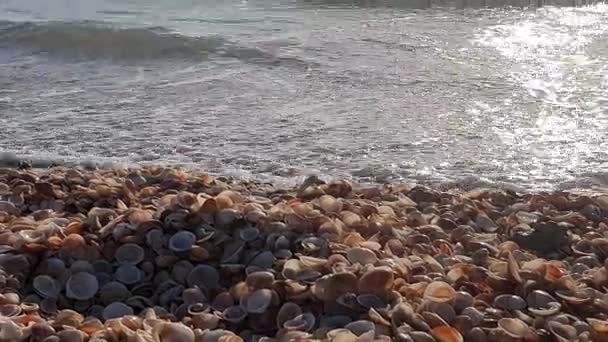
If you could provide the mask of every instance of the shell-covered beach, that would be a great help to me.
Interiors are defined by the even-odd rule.
[[[343,179],[327,183],[313,176],[295,188],[279,188],[270,184],[191,173],[177,168],[92,169],[57,167],[49,169],[0,169],[0,341],[161,341],[165,342],[210,341],[441,341],[608,341],[608,196],[564,193],[521,193],[492,189],[448,193],[402,183],[364,188]]]

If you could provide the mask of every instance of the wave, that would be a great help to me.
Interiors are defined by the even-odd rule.
[[[223,58],[234,58],[250,63],[307,67],[311,64],[297,57],[279,56],[255,47],[241,46],[220,36],[202,36],[196,37],[179,34],[162,27],[130,28],[114,27],[104,23],[90,21],[76,22],[22,22],[0,21],[0,48],[26,49],[33,53],[46,54],[51,56],[93,59],[104,58],[126,60],[155,59],[166,59],[170,58],[194,60],[204,60],[212,57]]]

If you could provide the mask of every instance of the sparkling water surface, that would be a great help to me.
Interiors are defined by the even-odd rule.
[[[527,189],[562,189],[600,187],[608,184],[608,72],[608,6],[601,3],[585,6],[517,7],[507,3],[487,4],[381,1],[288,1],[82,0],[76,1],[0,0],[0,151],[3,156],[51,160],[184,165],[217,173],[292,183],[310,172],[326,176],[347,176],[363,182],[403,181],[467,187],[471,184],[505,184]]]

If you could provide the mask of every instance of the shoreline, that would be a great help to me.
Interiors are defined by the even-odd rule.
[[[567,192],[582,194],[597,194],[608,193],[608,177],[604,172],[588,173],[575,176],[571,175],[558,182],[554,180],[534,185],[500,177],[496,179],[489,178],[481,174],[467,173],[452,177],[443,174],[418,176],[394,179],[390,176],[386,177],[375,175],[371,173],[367,176],[361,173],[355,174],[344,171],[336,174],[324,173],[318,170],[301,168],[294,168],[286,170],[262,172],[243,168],[232,168],[228,165],[220,167],[216,166],[207,171],[205,163],[159,161],[97,160],[93,158],[80,159],[59,157],[55,158],[43,158],[31,156],[19,156],[11,152],[0,152],[0,168],[13,168],[34,169],[40,171],[56,168],[74,168],[90,170],[119,169],[139,170],[155,168],[172,169],[179,169],[192,174],[204,173],[217,177],[228,177],[236,181],[270,183],[283,188],[296,187],[308,177],[313,176],[319,177],[327,182],[340,179],[347,179],[354,183],[369,187],[399,184],[417,185],[430,188],[442,192],[456,192],[460,193],[482,189],[489,189],[506,190],[520,193]]]
[[[499,341],[523,339],[534,342],[558,337],[597,342],[607,338],[608,280],[608,196],[553,192],[519,193],[497,189],[482,189],[466,192],[442,192],[425,187],[408,185],[359,186],[346,180],[325,181],[311,176],[296,188],[283,188],[267,183],[195,174],[174,168],[106,169],[88,170],[66,167],[47,169],[0,169],[0,329],[12,342],[37,337],[73,338],[77,341],[126,341],[137,336],[143,341],[416,341]]]

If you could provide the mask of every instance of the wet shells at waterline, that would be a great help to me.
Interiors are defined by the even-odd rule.
[[[296,188],[280,189],[270,184],[192,173],[177,169],[150,166],[131,169],[84,169],[59,167],[46,170],[0,169],[0,341],[180,342],[185,341],[299,341],[396,342],[608,341],[608,196],[596,194],[552,193],[521,193],[489,189],[444,193],[426,187],[403,184],[364,187],[345,181],[325,182],[313,176]]]

